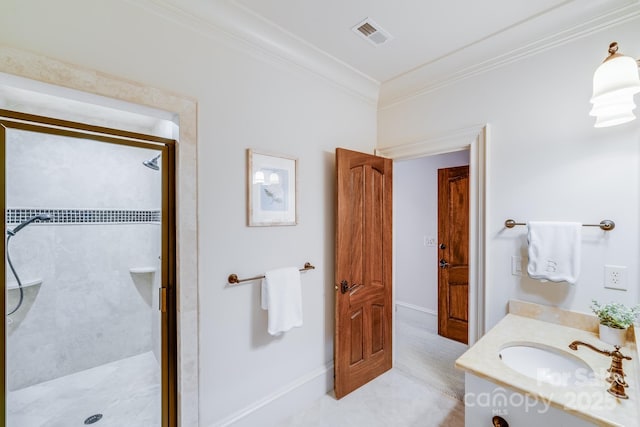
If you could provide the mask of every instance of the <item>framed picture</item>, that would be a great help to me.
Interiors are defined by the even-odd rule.
[[[263,153],[248,148],[247,153],[248,166],[247,170],[248,200],[248,226],[274,226],[297,225],[297,159],[283,156]]]

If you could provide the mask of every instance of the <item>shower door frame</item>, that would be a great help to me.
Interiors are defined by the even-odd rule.
[[[6,231],[6,135],[9,128],[96,141],[127,146],[158,150],[161,152],[162,192],[161,221],[161,282],[159,308],[161,312],[161,395],[162,427],[177,427],[177,330],[176,215],[176,185],[175,164],[176,140],[105,127],[0,109],[0,162],[4,172],[0,174],[0,205],[2,209],[2,229]],[[2,350],[0,354],[0,384],[4,398],[0,400],[0,419],[3,425],[6,420],[6,320],[0,323],[0,338],[2,342]],[[6,307],[6,243],[0,246],[0,255],[4,261],[0,265],[0,275],[2,282],[2,292],[0,292],[0,307]]]

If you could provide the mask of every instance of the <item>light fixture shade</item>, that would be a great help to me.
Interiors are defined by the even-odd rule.
[[[599,97],[589,114],[596,117],[595,127],[607,127],[622,124],[634,120],[635,116],[632,112],[636,106],[633,100],[633,94],[626,94],[615,93]]]
[[[590,101],[595,104],[602,97],[606,97],[624,95],[631,95],[640,92],[640,78],[638,72],[638,64],[632,57],[618,55],[605,60],[594,73],[593,84],[593,95]]]
[[[605,127],[609,127],[618,125],[632,121],[636,118],[634,114],[629,110],[621,111],[616,114],[608,114],[598,115],[595,122],[594,127],[598,128]]]
[[[640,91],[640,77],[638,71],[639,64],[632,58],[618,53],[618,42],[612,42],[609,46],[609,55],[594,73],[593,82],[593,94],[591,100],[593,107],[589,114],[596,117],[595,127],[605,127],[614,126],[634,120],[635,116],[632,112],[635,107],[633,96]]]

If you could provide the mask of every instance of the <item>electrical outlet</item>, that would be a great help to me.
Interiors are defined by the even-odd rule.
[[[512,256],[511,259],[511,274],[517,276],[523,276],[523,258],[520,256]]]
[[[626,273],[627,267],[625,266],[605,265],[605,274],[604,287],[610,289],[622,290],[626,291],[627,289]]]
[[[432,236],[423,236],[423,245],[426,246],[431,247],[436,245],[436,238]]]

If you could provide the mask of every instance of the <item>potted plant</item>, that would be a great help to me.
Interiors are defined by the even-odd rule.
[[[640,305],[630,308],[620,303],[612,302],[601,306],[596,300],[592,300],[591,308],[598,318],[600,323],[599,327],[600,339],[605,342],[615,345],[624,346],[626,342],[626,335],[628,327],[632,325],[640,313]]]

